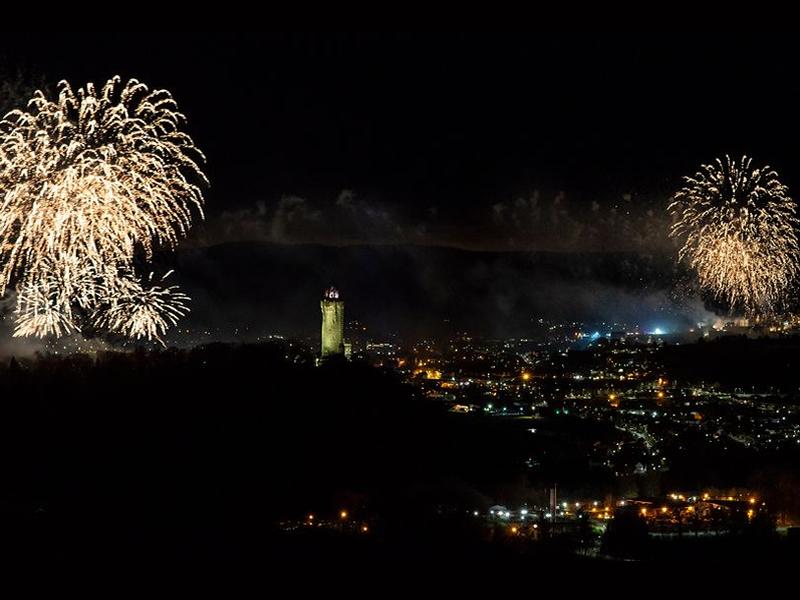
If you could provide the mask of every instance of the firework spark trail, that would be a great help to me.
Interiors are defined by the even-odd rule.
[[[96,320],[96,325],[133,339],[160,339],[170,326],[175,325],[180,318],[188,313],[187,303],[190,299],[175,286],[164,287],[152,285],[152,272],[148,279],[148,287],[144,287],[139,281],[131,278],[119,280],[123,289],[117,289],[106,297],[112,298],[111,304],[101,312]],[[161,278],[166,279],[170,273]]]
[[[800,251],[796,230],[798,222],[795,203],[790,196],[788,188],[779,181],[777,173],[768,166],[758,169],[751,168],[751,159],[745,156],[737,162],[726,156],[724,160],[718,159],[712,165],[705,165],[692,177],[684,177],[684,187],[677,192],[668,208],[674,219],[670,235],[683,241],[678,260],[684,261],[696,272],[699,285],[733,310],[741,310],[749,316],[771,315],[785,303],[787,292],[798,278]]]
[[[181,131],[186,120],[167,90],[151,90],[133,78],[124,84],[115,76],[99,90],[91,83],[75,91],[62,80],[56,102],[37,91],[25,110],[11,111],[0,123],[0,293],[13,284],[18,291],[16,335],[58,336],[80,330],[82,325],[113,331],[133,338],[157,339],[186,312],[187,297],[173,286],[148,289],[135,274],[134,264],[137,259],[151,260],[156,248],[174,249],[191,227],[194,212],[202,218],[203,197],[200,185],[208,185],[200,166],[206,159],[188,135]]]

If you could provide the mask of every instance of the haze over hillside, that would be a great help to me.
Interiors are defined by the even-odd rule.
[[[179,254],[176,280],[192,295],[192,312],[185,325],[227,328],[248,327],[252,333],[315,334],[318,328],[318,302],[323,289],[332,284],[339,287],[347,304],[347,318],[363,321],[372,331],[412,335],[461,329],[486,335],[509,336],[533,335],[537,318],[597,321],[626,321],[648,326],[671,326],[689,323],[708,316],[701,305],[679,307],[669,298],[674,276],[672,258],[664,254],[603,253],[478,252],[439,247],[386,245],[333,247],[317,245],[284,245],[261,243],[234,243],[184,250]]]

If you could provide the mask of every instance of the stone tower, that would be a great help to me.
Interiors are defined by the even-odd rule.
[[[343,356],[345,351],[344,344],[344,303],[339,297],[339,293],[335,288],[331,287],[326,290],[320,304],[322,316],[321,339],[321,352],[320,356],[322,360],[334,356]]]

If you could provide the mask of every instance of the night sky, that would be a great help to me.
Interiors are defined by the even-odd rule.
[[[617,34],[435,35],[87,34],[4,35],[0,48],[7,70],[18,66],[44,80],[102,81],[117,72],[172,91],[189,119],[188,129],[209,158],[208,222],[194,233],[192,243],[205,244],[244,239],[285,242],[433,244],[485,249],[529,249],[573,251],[666,249],[663,207],[683,176],[721,153],[748,154],[775,167],[794,191],[798,186],[796,47],[785,36]]]

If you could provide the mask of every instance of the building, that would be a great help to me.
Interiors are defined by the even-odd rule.
[[[336,356],[344,356],[345,352],[344,333],[344,302],[340,299],[338,290],[332,287],[326,290],[320,304],[322,316],[321,337],[321,352],[320,356],[322,360]]]

